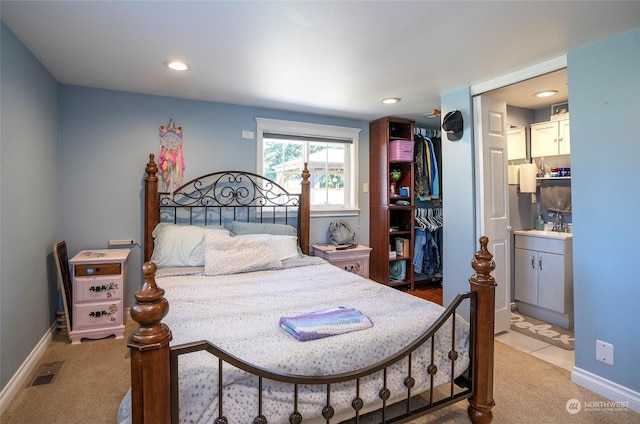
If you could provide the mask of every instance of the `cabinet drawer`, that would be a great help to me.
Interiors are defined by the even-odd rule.
[[[122,294],[123,278],[121,275],[113,276],[107,276],[87,277],[76,277],[75,280],[74,296],[75,302],[100,301],[115,300],[122,299]]]
[[[369,276],[369,260],[367,257],[366,259],[354,260],[342,260],[338,261],[332,260],[331,264],[344,270],[357,274],[366,278],[370,277]]]
[[[78,329],[90,327],[96,327],[115,326],[122,325],[122,300],[118,300],[111,302],[106,302],[79,304],[74,304],[73,319],[74,317],[74,329]]]
[[[527,236],[515,234],[515,247],[518,248],[558,254],[565,254],[566,246],[567,241],[558,239],[554,239],[542,237]]]
[[[87,264],[75,265],[75,276],[107,275],[121,274],[121,263],[103,263],[101,264]]]

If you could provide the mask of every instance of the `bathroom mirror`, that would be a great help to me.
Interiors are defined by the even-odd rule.
[[[509,161],[523,159],[527,159],[526,138],[526,131],[525,127],[521,126],[512,126],[507,130],[507,157]]]

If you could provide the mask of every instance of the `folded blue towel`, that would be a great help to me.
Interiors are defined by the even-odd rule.
[[[280,326],[295,338],[300,341],[312,340],[339,334],[367,329],[373,326],[371,319],[358,310],[341,306],[336,308],[331,308],[291,317],[281,317],[279,322]]]

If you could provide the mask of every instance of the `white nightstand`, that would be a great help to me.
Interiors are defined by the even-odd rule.
[[[96,250],[84,250],[80,252],[69,261],[71,275],[73,287],[72,297],[73,301],[72,312],[73,321],[70,336],[72,344],[79,344],[83,338],[96,339],[114,335],[118,338],[122,338],[124,333],[124,304],[125,280],[127,261],[130,249],[98,249]]]
[[[333,265],[343,269],[357,274],[367,278],[369,277],[369,259],[372,248],[362,245],[358,245],[354,248],[342,250],[337,250],[335,245],[328,245],[314,244],[312,247],[314,256],[322,257]]]

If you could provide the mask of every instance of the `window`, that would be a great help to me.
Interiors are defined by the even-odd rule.
[[[275,181],[292,193],[301,193],[301,172],[306,161],[310,172],[310,195],[312,216],[329,215],[354,215],[358,213],[357,194],[357,148],[360,129],[307,123],[257,118],[258,153],[257,173]]]

